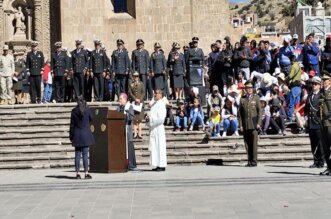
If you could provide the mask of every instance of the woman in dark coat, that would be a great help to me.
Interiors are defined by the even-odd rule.
[[[133,140],[132,125],[134,117],[134,113],[133,106],[128,101],[128,97],[125,93],[121,93],[119,97],[119,106],[118,110],[119,112],[123,112],[126,116],[126,134],[127,138],[128,158],[128,169],[133,171],[136,167],[136,161],[134,145]]]
[[[86,104],[85,99],[84,101],[80,96],[77,100],[77,106],[73,109],[71,113],[70,134],[70,140],[72,144],[75,148],[75,160],[76,178],[81,179],[79,172],[80,170],[80,165],[81,153],[83,156],[83,162],[85,174],[85,179],[90,179],[92,178],[88,171],[89,164],[88,163],[88,158],[89,146],[90,146],[95,144],[95,140],[90,129],[90,123],[92,120],[92,115],[90,109]]]

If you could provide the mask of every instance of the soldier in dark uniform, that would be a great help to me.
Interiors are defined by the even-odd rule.
[[[57,42],[55,43],[56,51],[52,54],[51,59],[51,68],[52,74],[54,77],[54,86],[55,98],[57,102],[64,102],[65,94],[65,76],[68,72],[68,59],[67,55],[65,51],[62,51],[62,44],[61,42]]]
[[[87,51],[82,48],[82,41],[83,40],[79,39],[75,41],[76,43],[76,49],[71,52],[71,71],[73,72],[74,86],[75,93],[76,97],[81,96],[84,98],[84,74],[85,76],[87,69],[88,71],[89,64],[88,55]]]
[[[65,97],[64,101],[67,102],[73,102],[74,100],[74,80],[73,71],[69,71],[64,74],[65,80]],[[68,68],[69,70],[71,65],[72,67],[71,60],[71,54],[66,47],[65,47],[61,50],[67,54],[67,62]]]
[[[28,52],[26,59],[27,74],[29,77],[30,89],[31,103],[36,103],[41,101],[41,75],[43,74],[44,68],[44,56],[42,52],[38,50],[38,42],[34,41],[31,44],[32,51]]]
[[[150,68],[152,79],[153,86],[153,90],[162,90],[164,94],[166,89],[165,84],[165,77],[167,64],[166,66],[166,60],[164,54],[161,50],[161,46],[159,43],[155,43],[154,46],[154,51],[151,55],[150,64]]]
[[[322,79],[323,81],[323,85],[322,98],[320,99],[321,103],[322,116],[323,134],[323,151],[325,160],[327,165],[327,169],[319,174],[324,175],[326,175],[331,176],[331,162],[330,157],[331,135],[331,84],[331,75],[329,72],[325,71],[324,70]]]
[[[138,105],[142,103],[143,103],[144,96],[145,92],[144,84],[139,79],[139,74],[138,72],[134,72],[133,75],[133,81],[128,88],[129,98],[132,102],[133,106],[134,104]],[[141,112],[139,112],[135,111],[135,115],[133,120],[134,122],[134,138],[138,138],[141,139],[142,125],[142,121],[144,118],[144,111],[142,108]]]
[[[106,56],[105,52],[101,49],[101,41],[97,39],[98,40],[94,40],[95,50],[91,51],[91,56],[89,62],[90,69],[94,84],[94,97],[95,101],[103,101],[104,89],[104,78],[106,77],[106,73],[107,69],[106,70],[107,65],[106,60]]]
[[[174,49],[169,55],[168,63],[169,63],[171,71],[172,76],[171,77],[173,81],[172,82],[173,88],[175,91],[175,99],[184,99],[183,93],[184,83],[184,78],[186,71],[185,59],[183,53],[180,53],[179,48],[180,50],[180,46],[177,42],[176,44],[175,42]]]
[[[119,97],[120,93],[126,93],[127,91],[127,86],[128,74],[130,70],[130,62],[127,50],[124,47],[124,41],[118,38],[117,43],[117,49],[113,51],[111,59],[112,74],[115,76],[115,92],[118,97]]]
[[[196,62],[203,62],[204,58],[204,54],[202,49],[198,47],[199,38],[197,37],[193,37],[192,40],[192,46],[188,51],[188,53],[186,57],[186,63],[188,66],[189,62],[189,61]]]
[[[240,128],[243,133],[244,141],[248,156],[248,162],[247,167],[253,167],[257,166],[257,154],[258,132],[259,128],[260,130],[261,118],[261,108],[260,103],[259,96],[253,93],[253,85],[249,80],[245,85],[246,94],[240,99],[239,116],[239,120]]]
[[[138,72],[140,77],[140,80],[144,83],[145,91],[145,98],[151,98],[153,94],[152,85],[151,81],[148,75],[148,73],[150,62],[149,52],[145,49],[144,48],[144,42],[141,38],[136,41],[136,45],[137,49],[133,50],[132,53],[131,59],[132,63],[132,71],[134,72]]]
[[[15,63],[15,71],[14,76],[16,77],[17,81],[14,80],[13,83],[13,89],[15,93],[16,99],[16,103],[21,104],[23,103],[23,92],[22,94],[23,86],[23,81],[26,69],[26,66],[25,61],[23,57],[24,53],[16,52],[18,53],[14,53]]]
[[[103,43],[101,49],[103,50],[106,55],[106,74],[104,88],[105,86],[104,97],[104,101],[111,101],[115,100],[113,98],[113,78],[111,72],[111,63],[110,59],[107,54],[106,52],[107,50],[105,45]]]
[[[307,127],[311,144],[311,148],[314,160],[314,163],[309,168],[322,168],[324,165],[324,160],[322,140],[321,117],[320,104],[321,94],[320,90],[321,86],[321,80],[318,76],[314,76],[311,82],[313,87],[307,98],[307,103],[306,103],[304,111],[308,118]]]

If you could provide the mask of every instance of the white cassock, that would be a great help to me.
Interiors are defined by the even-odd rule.
[[[167,165],[166,142],[164,123],[166,116],[166,106],[162,100],[161,100],[154,102],[152,106],[151,107],[149,119],[150,132],[149,143],[149,150],[151,153],[150,160],[150,164],[151,166],[160,167],[166,167]]]

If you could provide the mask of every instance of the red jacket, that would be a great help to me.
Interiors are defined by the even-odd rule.
[[[43,78],[44,82],[47,82],[48,80],[48,78],[50,70],[50,66],[47,64],[44,65],[44,69]]]

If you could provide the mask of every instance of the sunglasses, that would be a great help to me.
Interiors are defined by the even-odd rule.
[[[313,83],[314,86],[319,85],[321,84],[315,83]]]

